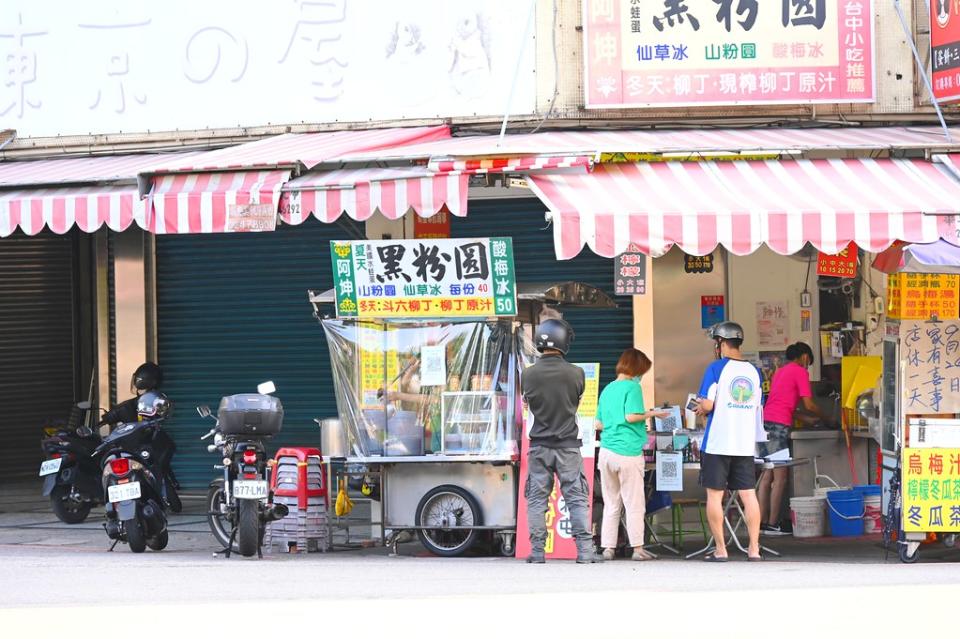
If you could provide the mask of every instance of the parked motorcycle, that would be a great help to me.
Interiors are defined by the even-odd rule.
[[[201,440],[214,436],[214,443],[207,446],[209,452],[220,452],[223,461],[214,468],[223,470],[223,477],[210,483],[207,499],[209,525],[217,541],[223,546],[226,557],[235,551],[246,557],[257,555],[262,557],[262,543],[267,523],[286,517],[289,508],[282,504],[271,505],[270,480],[272,461],[268,460],[264,442],[281,431],[283,410],[280,400],[269,395],[277,390],[271,381],[259,385],[257,394],[241,394],[223,397],[215,418],[207,406],[199,406],[197,410],[201,417],[215,419],[216,425]]]
[[[163,421],[162,416],[143,421],[120,424],[93,452],[101,457],[103,491],[106,496],[106,518],[104,527],[108,537],[114,541],[111,550],[121,541],[126,542],[133,553],[141,553],[148,547],[158,552],[168,545],[167,515],[170,499],[177,496],[166,494],[174,490],[170,485],[164,486],[164,480],[154,469],[151,463],[154,454],[151,444]]]
[[[99,460],[91,455],[101,442],[99,435],[90,427],[91,403],[86,401],[75,404],[71,409],[66,425],[44,428],[46,437],[41,440],[41,447],[46,458],[40,465],[39,476],[43,478],[43,496],[49,497],[54,514],[64,523],[75,524],[85,521],[92,507],[103,502],[103,493],[100,482],[100,469]]]

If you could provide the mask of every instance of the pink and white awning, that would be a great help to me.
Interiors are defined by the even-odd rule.
[[[0,192],[0,237],[5,237],[13,233],[18,228],[28,235],[34,235],[46,228],[58,234],[66,233],[75,225],[85,232],[93,232],[105,225],[117,232],[127,229],[134,221],[141,222],[144,218],[145,205],[135,186],[129,187],[92,186],[80,187],[35,188]]]
[[[751,253],[764,243],[780,254],[794,254],[808,242],[825,253],[836,254],[852,241],[871,253],[884,250],[896,239],[917,243],[932,242],[956,230],[953,215],[960,214],[960,184],[943,165],[920,160],[833,159],[829,160],[707,162],[672,162],[601,165],[589,174],[532,174],[529,179],[531,187],[552,213],[556,254],[561,260],[575,257],[585,245],[604,257],[617,256],[632,242],[651,255],[661,255],[677,244],[687,254],[706,255],[721,245],[738,256]]]
[[[438,174],[422,168],[369,168],[371,169],[340,170],[307,174],[284,185],[280,206],[281,219],[288,224],[300,224],[311,215],[326,223],[332,222],[344,213],[355,220],[363,222],[379,210],[387,219],[397,219],[411,209],[422,217],[431,217],[445,207],[454,215],[465,216],[467,211],[468,175],[464,173],[452,173]]]
[[[154,177],[153,189],[148,197],[147,219],[144,228],[156,234],[181,233],[208,233],[225,231],[228,214],[236,207],[255,203],[272,205],[275,209],[279,204],[281,187],[290,177],[291,172],[288,168],[275,170],[173,174]]]
[[[502,157],[475,159],[432,158],[429,162],[429,169],[440,173],[455,172],[462,172],[472,174],[523,172],[560,169],[568,169],[581,168],[589,171],[593,164],[593,158],[585,155],[565,155],[563,156],[538,156]]]

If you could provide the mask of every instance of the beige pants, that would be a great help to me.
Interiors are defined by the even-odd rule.
[[[644,544],[645,506],[644,483],[644,472],[645,464],[643,455],[635,456],[623,456],[604,448],[600,448],[598,465],[600,473],[604,506],[601,533],[601,547],[606,548],[615,548],[617,544],[619,525],[623,508],[626,509],[626,527],[631,547],[640,547]]]

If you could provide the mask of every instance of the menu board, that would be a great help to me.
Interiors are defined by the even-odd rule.
[[[903,402],[903,412],[907,414],[947,414],[960,412],[960,321],[925,321],[912,320],[900,322],[901,355],[905,363]]]
[[[960,453],[957,449],[929,448],[922,449],[904,448],[902,464],[904,476],[902,520],[904,532],[960,532]]]
[[[888,294],[888,317],[896,319],[927,319],[934,315],[940,318],[957,318],[960,314],[960,276],[947,274],[897,273],[888,276],[887,290]]]

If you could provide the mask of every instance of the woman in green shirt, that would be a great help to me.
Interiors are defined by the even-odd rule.
[[[617,379],[605,387],[599,398],[595,428],[602,432],[598,466],[600,473],[604,505],[601,534],[604,559],[614,559],[622,510],[626,509],[626,528],[633,551],[632,560],[644,561],[654,557],[643,549],[645,508],[643,448],[647,440],[647,421],[652,417],[662,417],[669,414],[663,411],[646,411],[639,379],[651,368],[652,363],[643,352],[630,347],[621,356],[616,367]]]

